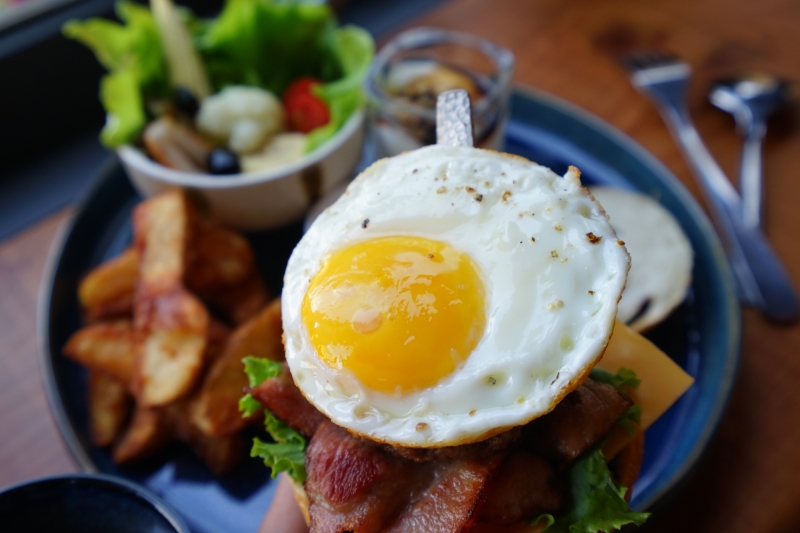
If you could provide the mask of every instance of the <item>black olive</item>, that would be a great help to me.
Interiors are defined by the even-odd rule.
[[[181,113],[183,113],[192,118],[196,115],[199,109],[199,104],[197,99],[193,93],[187,87],[179,86],[174,89],[174,101],[177,108]]]
[[[237,174],[241,172],[240,162],[237,155],[231,151],[224,148],[216,148],[209,154],[207,165],[210,173],[216,175],[222,175]]]

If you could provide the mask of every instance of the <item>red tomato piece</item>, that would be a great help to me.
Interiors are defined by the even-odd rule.
[[[288,121],[289,129],[304,133],[308,133],[318,127],[326,125],[330,120],[330,114],[327,105],[321,99],[310,93],[298,93],[286,101],[285,105]]]
[[[288,101],[298,94],[312,94],[312,88],[317,85],[321,84],[321,81],[312,77],[302,77],[295,80],[285,91],[283,95],[283,99],[284,105],[288,105]]]

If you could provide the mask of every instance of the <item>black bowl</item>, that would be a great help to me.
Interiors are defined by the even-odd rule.
[[[62,533],[189,533],[190,531],[181,518],[158,497],[144,488],[124,480],[104,475],[77,474],[36,480],[9,487],[0,492],[0,529],[6,533],[38,533],[46,531],[58,531]]]

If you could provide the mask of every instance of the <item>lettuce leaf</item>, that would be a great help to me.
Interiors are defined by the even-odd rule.
[[[344,75],[341,79],[325,84],[315,90],[316,94],[322,98],[328,105],[331,119],[327,125],[319,127],[309,133],[306,151],[311,152],[332,137],[339,129],[361,105],[363,97],[361,87],[370,67],[374,53],[374,43],[370,35],[363,29],[353,26],[346,26],[336,30],[334,37],[334,53],[338,60]]]
[[[330,7],[326,4],[316,4],[292,2],[275,2],[268,0],[228,0],[221,14],[209,24],[207,31],[198,41],[200,52],[204,56],[207,69],[217,89],[233,84],[253,85],[267,89],[280,96],[290,83],[301,76],[312,76],[328,82],[341,76],[338,62],[333,53],[333,43],[336,20]]]
[[[613,386],[625,394],[624,388],[629,388],[635,390],[639,387],[641,381],[632,369],[622,368],[615,374],[606,370],[595,368],[591,372],[590,376],[593,380],[609,384]]]
[[[221,14],[215,19],[208,21],[198,19],[187,9],[181,9],[214,89],[219,90],[232,83],[262,87],[280,96],[290,83],[302,76],[312,76],[323,81],[318,94],[330,106],[331,122],[309,134],[307,151],[313,150],[331,137],[362,103],[361,87],[374,53],[374,43],[367,31],[354,27],[338,28],[335,16],[328,4],[272,0],[227,0]],[[97,18],[84,21],[70,21],[63,28],[64,35],[80,42],[93,50],[99,61],[109,72],[101,85],[101,100],[108,114],[107,123],[100,138],[107,147],[113,148],[136,141],[147,121],[145,106],[149,98],[164,98],[170,95],[168,69],[155,22],[149,8],[122,0],[117,5],[117,13],[123,24]]]
[[[295,482],[302,484],[306,479],[305,464],[305,451],[307,444],[306,439],[299,433],[277,418],[248,393],[239,401],[239,407],[244,417],[248,417],[259,411],[263,410],[265,414],[265,429],[274,442],[265,442],[258,438],[254,438],[253,445],[251,449],[251,457],[260,457],[267,467],[271,468],[273,479],[281,472],[286,471]],[[256,387],[266,380],[278,376],[282,370],[281,363],[262,358],[246,357],[243,360],[250,387]]]
[[[567,470],[569,493],[569,506],[565,512],[557,516],[546,514],[541,515],[532,521],[532,526],[545,520],[546,526],[545,531],[549,533],[593,533],[614,531],[627,524],[642,525],[650,513],[639,513],[632,510],[624,499],[627,487],[616,487],[606,461],[601,452],[603,440],[571,464]],[[591,374],[591,379],[612,385],[624,394],[640,385],[640,381],[633,370],[623,368],[615,374],[605,370],[594,368]],[[616,423],[623,426],[632,435],[635,431],[633,424],[640,424],[641,408],[634,405],[619,417]]]
[[[90,19],[86,21],[68,21],[62,29],[66,37],[77,40],[92,49],[99,61],[109,72],[101,81],[100,98],[107,112],[107,121],[101,133],[101,140],[106,147],[114,148],[130,142],[137,137],[147,122],[144,103],[145,94],[166,94],[168,87],[167,71],[155,22],[148,8],[129,2],[119,2],[116,6],[117,15],[125,24],[102,19]]]
[[[632,438],[636,433],[636,426],[641,425],[641,406],[633,405],[617,419],[616,424],[621,425]]]
[[[287,472],[290,477],[297,483],[302,485],[305,481],[306,477],[305,464],[305,447],[292,443],[266,443],[255,437],[251,451],[251,457],[258,457],[262,459],[265,465],[271,469],[271,477],[274,479],[280,472]]]
[[[634,512],[624,499],[626,488],[622,487],[618,488],[614,485],[609,468],[599,448],[595,448],[579,458],[570,465],[567,472],[570,490],[570,506],[565,513],[557,517],[550,515],[543,515],[534,520],[534,524],[546,519],[549,524],[545,531],[549,533],[593,533],[614,531],[627,524],[642,525],[650,514]]]
[[[260,358],[249,356],[243,358],[244,370],[248,378],[250,388],[256,387],[269,378],[276,377],[281,373],[282,367],[281,363],[264,358]]]

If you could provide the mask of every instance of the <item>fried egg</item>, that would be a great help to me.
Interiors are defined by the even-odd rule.
[[[409,447],[437,447],[477,442],[546,414],[569,392],[581,384],[603,352],[609,340],[630,260],[601,208],[581,185],[578,170],[571,167],[563,179],[544,167],[518,157],[466,147],[431,146],[374,163],[353,182],[339,200],[316,219],[293,252],[285,273],[282,305],[286,358],[294,379],[304,396],[333,422],[371,440]]]

